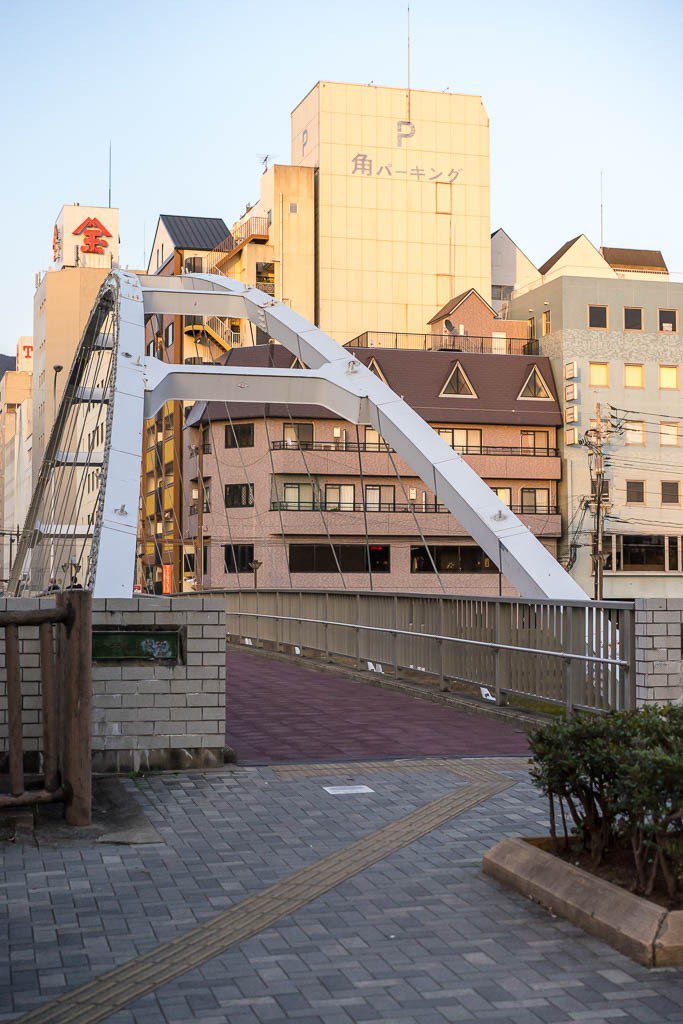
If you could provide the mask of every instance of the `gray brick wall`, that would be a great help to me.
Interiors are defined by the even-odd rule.
[[[181,663],[172,666],[150,663],[93,665],[93,768],[99,771],[117,771],[212,766],[223,762],[225,719],[225,611],[223,598],[189,597],[185,598],[145,598],[96,600],[93,605],[93,626],[147,629],[151,626],[178,626],[183,634]],[[21,645],[24,751],[39,752],[42,738],[40,715],[40,677],[37,628],[20,629]],[[7,751],[7,720],[4,631],[0,631],[0,751]],[[33,599],[0,599],[0,608],[36,608],[53,602]]]
[[[636,598],[635,603],[635,648],[636,698],[639,706],[658,703],[683,701],[683,598]]]

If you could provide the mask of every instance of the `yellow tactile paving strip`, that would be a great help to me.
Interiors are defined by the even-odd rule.
[[[368,762],[340,765],[281,766],[275,769],[280,777],[294,778],[333,773],[332,769],[342,769],[345,774],[373,770],[406,770],[447,768],[468,779],[468,784],[432,801],[392,823],[278,882],[189,931],[145,954],[97,977],[92,981],[17,1019],[17,1024],[96,1024],[158,988],[264,930],[280,918],[290,915],[306,904],[400,849],[411,844],[463,812],[471,809],[513,785],[513,780],[497,774],[494,769],[524,769],[527,763],[521,758],[461,760],[438,759],[410,762]]]

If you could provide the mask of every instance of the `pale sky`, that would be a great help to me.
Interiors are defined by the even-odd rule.
[[[290,111],[319,79],[401,86],[406,83],[406,4],[389,0],[288,0],[222,0],[208,4],[160,0],[127,0],[107,5],[96,0],[0,0],[0,235],[2,256],[0,351],[13,353],[18,335],[31,333],[34,273],[49,267],[53,223],[63,203],[106,205],[108,140],[113,144],[113,205],[120,207],[121,264],[140,267],[160,212],[223,217],[229,225],[258,194],[259,156],[270,152],[278,162],[289,163]],[[577,0],[572,5],[525,2],[456,3],[451,0],[411,0],[412,87],[481,94],[491,119],[492,230],[501,225],[538,265],[566,240],[584,231],[599,245],[600,170],[605,182],[605,244],[662,249],[670,269],[683,280],[683,203],[681,199],[683,68],[683,3],[679,0]]]

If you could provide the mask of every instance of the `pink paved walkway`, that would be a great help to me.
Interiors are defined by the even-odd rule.
[[[480,714],[472,714],[316,670],[295,661],[278,661],[250,651],[229,651],[227,661],[227,744],[235,750],[240,763],[270,763],[426,756],[526,755],[528,748],[524,732],[513,724]]]

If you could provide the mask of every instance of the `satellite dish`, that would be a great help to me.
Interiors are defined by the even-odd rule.
[[[447,331],[451,334],[456,334],[456,331],[450,319],[445,319],[445,327]]]

